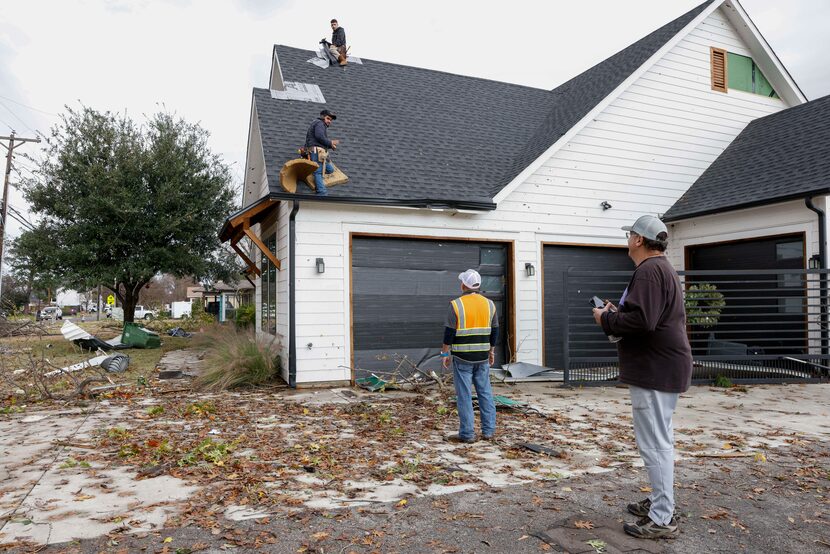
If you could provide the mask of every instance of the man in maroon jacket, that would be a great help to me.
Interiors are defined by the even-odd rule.
[[[637,523],[624,525],[625,532],[638,538],[660,538],[676,536],[679,530],[674,515],[675,508],[673,484],[674,448],[672,417],[680,394],[690,387],[692,367],[691,351],[686,332],[686,318],[682,290],[677,273],[665,255],[668,238],[667,228],[656,216],[644,215],[631,226],[624,226],[628,239],[628,252],[636,267],[631,279],[620,300],[618,308],[608,301],[602,309],[594,308],[594,318],[606,334],[623,337],[617,344],[620,369],[619,380],[629,385],[636,441],[651,483],[652,492],[649,498],[628,505],[628,511],[641,518]]]

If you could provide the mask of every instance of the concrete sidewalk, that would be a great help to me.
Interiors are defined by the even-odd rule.
[[[344,389],[263,394],[186,395],[178,399],[146,398],[139,403],[101,402],[86,410],[35,410],[0,419],[0,545],[26,541],[36,544],[57,544],[115,533],[146,539],[171,522],[182,522],[197,506],[216,515],[209,525],[247,525],[242,521],[292,517],[307,510],[343,513],[398,505],[427,504],[441,498],[475,496],[494,490],[508,490],[519,498],[539,488],[561,495],[578,482],[604,482],[609,491],[639,475],[641,465],[633,440],[627,389],[610,387],[569,390],[543,383],[496,387],[496,393],[529,403],[547,417],[500,412],[497,442],[458,446],[443,441],[443,436],[455,431],[455,415],[435,416],[447,407],[446,400],[407,393],[380,394]],[[819,445],[825,451],[830,435],[826,385],[765,385],[736,389],[695,387],[681,397],[675,421],[679,467],[740,467],[740,471],[765,470],[768,459],[786,457],[805,444]],[[373,460],[369,463],[351,460],[350,479],[332,479],[330,475],[281,462],[268,474],[251,474],[251,480],[279,493],[280,501],[254,507],[212,495],[220,484],[240,478],[238,472],[222,474],[217,467],[206,481],[164,466],[158,474],[127,464],[123,445],[101,450],[101,436],[133,433],[137,445],[144,445],[146,437],[189,433],[195,438],[236,436],[243,428],[257,437],[233,455],[247,464],[273,459],[279,452],[320,451],[343,463],[361,447]],[[406,427],[387,429],[384,441],[368,436],[359,427],[368,415],[390,426],[407,411]],[[203,419],[182,417],[186,407],[205,400],[216,404],[216,412]],[[535,442],[564,452],[561,457],[543,456],[515,448],[518,442]],[[165,418],[148,419],[148,407],[166,406]],[[394,440],[396,452],[387,452]]]

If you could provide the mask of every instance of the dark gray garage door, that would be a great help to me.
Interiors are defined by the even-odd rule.
[[[445,316],[449,301],[461,294],[458,274],[470,267],[482,274],[482,291],[496,304],[501,330],[501,339],[496,356],[496,366],[501,365],[505,358],[508,299],[509,288],[505,269],[508,256],[507,246],[503,244],[462,241],[447,241],[370,237],[354,237],[352,241],[352,296],[354,365],[361,370],[391,370],[395,368],[394,358],[405,355],[416,361],[430,354],[437,354],[442,342]],[[356,377],[363,377],[364,372],[356,372]]]
[[[575,246],[545,245],[544,250],[544,316],[545,366],[563,369],[563,329],[567,312],[572,336],[575,330],[579,331],[580,344],[591,344],[593,352],[580,355],[612,356],[616,354],[615,346],[607,342],[599,328],[593,326],[592,314],[588,301],[594,295],[617,302],[628,280],[624,277],[604,278],[603,271],[634,271],[633,263],[628,257],[626,248],[589,247]],[[593,275],[581,277],[581,283],[571,279],[567,293],[564,288],[565,276],[569,269],[581,271],[591,271]]]
[[[716,286],[723,296],[726,304],[715,328],[692,327],[692,346],[698,352],[708,345],[709,338],[746,345],[754,351],[769,355],[788,355],[802,353],[808,342],[807,315],[804,305],[805,283],[798,274],[769,274],[775,270],[801,270],[805,268],[803,234],[760,238],[728,243],[689,246],[687,250],[688,270],[757,270],[757,274],[728,275],[695,275],[694,271],[687,277],[686,282],[707,282]]]

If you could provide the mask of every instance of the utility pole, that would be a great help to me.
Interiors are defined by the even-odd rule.
[[[8,200],[8,196],[13,157],[13,149],[27,142],[40,142],[41,138],[20,138],[15,136],[14,129],[9,136],[0,136],[0,140],[9,142],[8,146],[1,144],[7,148],[6,165],[2,202],[2,218],[0,221],[0,297],[2,293],[2,270],[3,260],[5,253],[5,241],[7,225]]]

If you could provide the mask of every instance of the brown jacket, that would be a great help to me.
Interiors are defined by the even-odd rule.
[[[666,392],[682,393],[690,387],[692,368],[691,350],[686,332],[686,317],[682,291],[678,276],[668,259],[664,256],[656,256],[643,260],[633,274],[617,312],[606,312],[602,314],[601,323],[605,334],[621,336],[622,340],[617,343],[620,368],[620,381],[634,386]]]

